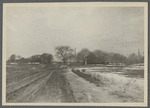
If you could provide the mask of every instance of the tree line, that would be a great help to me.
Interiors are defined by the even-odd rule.
[[[7,63],[11,63],[15,62],[20,63],[32,63],[30,64],[36,63],[47,64],[51,63],[53,59],[53,55],[48,53],[44,53],[40,55],[32,55],[31,57],[27,58],[22,57],[15,54],[11,55],[7,61]]]
[[[90,51],[89,49],[85,48],[84,48],[80,51],[77,54],[74,48],[73,50],[70,46],[58,46],[56,47],[55,48],[55,54],[56,58],[60,60],[65,64],[67,64],[67,62],[70,62],[83,63],[83,65],[90,64],[115,64],[113,63],[117,64],[120,63],[129,65],[131,64],[144,63],[144,56],[141,56],[143,55],[133,53],[131,54],[127,57],[123,55],[118,53],[106,52],[100,50]],[[16,55],[15,54],[11,55],[7,61],[7,63],[16,62],[16,61],[20,63],[34,63],[49,64],[53,62],[54,60],[53,55],[48,53],[44,53],[40,55],[32,55],[32,56],[28,58],[24,58],[20,56]]]

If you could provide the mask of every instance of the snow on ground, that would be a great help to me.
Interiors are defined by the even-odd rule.
[[[85,67],[79,68],[75,68],[75,70],[80,70],[80,72],[91,75],[91,76],[101,80],[105,85],[106,88],[109,93],[117,96],[121,98],[124,98],[124,101],[142,102],[144,101],[144,78],[138,76],[138,73],[141,72],[139,75],[142,73],[143,74],[144,74],[144,70],[142,70],[142,66],[133,66],[131,67],[122,67],[124,68],[118,67],[89,67],[83,68]],[[132,74],[130,73],[135,73],[131,75],[133,76],[127,77],[127,74]],[[138,71],[141,70],[143,71]],[[132,77],[135,76],[137,77]]]
[[[134,80],[134,84],[137,84],[140,88],[144,88],[144,79],[142,78],[137,78],[125,77],[125,75],[121,74],[124,71],[128,69],[132,71],[132,70],[136,69],[138,70],[143,68],[143,66],[135,66],[131,67],[124,67],[124,68],[120,70],[118,69],[117,73],[115,70],[117,67],[97,67],[81,68],[76,68],[82,72],[84,69],[86,73],[93,75],[100,75],[112,80],[118,83],[119,82],[127,83],[132,82],[132,84]],[[111,71],[109,72],[104,72],[106,71]]]
[[[137,78],[139,79],[135,78],[125,77],[125,76],[112,73],[99,73],[95,72],[97,73],[88,73],[94,76],[96,76],[100,75],[108,79],[109,79],[109,81],[117,84],[121,83],[119,84],[129,84],[127,83],[137,85],[141,88],[144,89],[144,79],[142,78]]]
[[[89,82],[75,74],[68,69],[68,72],[65,73],[65,75],[70,84],[71,88],[72,89],[75,100],[79,103],[91,103],[95,102],[96,103],[107,102],[105,103],[110,102],[123,102],[124,100],[125,99],[120,99],[115,96],[113,96],[107,92],[107,91],[104,87],[102,88],[96,86],[96,85]]]
[[[144,66],[132,66],[128,67],[123,68],[125,69],[136,70],[144,70]]]
[[[137,66],[131,65],[133,66],[123,67],[105,67],[107,66],[101,67],[80,67],[76,69],[82,70],[83,69],[92,71],[99,70],[106,70],[104,71],[109,70],[113,70],[117,69],[118,71],[118,69],[127,70],[144,70],[144,66]]]

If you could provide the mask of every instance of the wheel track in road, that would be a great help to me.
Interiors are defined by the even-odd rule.
[[[35,93],[35,94],[39,94],[38,93],[46,84],[46,83],[38,89]],[[36,95],[34,95],[34,97],[30,97],[28,101],[27,100],[28,103],[32,101],[33,98],[35,98]],[[50,74],[48,80],[50,78],[53,72],[53,70]]]
[[[73,91],[71,89],[70,84],[66,77],[62,72],[61,74],[64,78],[64,82],[66,86],[62,88],[63,93],[66,98],[67,99],[63,102],[67,101],[65,102],[76,102],[76,100],[74,98]]]
[[[42,70],[38,70],[34,71],[36,70],[32,71],[34,70],[26,72],[14,73],[12,77],[12,75],[7,75],[6,77],[7,79],[6,82],[7,80],[6,84],[7,82],[6,86],[8,87],[15,84],[15,83],[23,80],[23,79],[31,76],[42,72],[43,71],[48,71],[48,69],[40,69]],[[14,75],[15,74],[17,75]],[[19,75],[18,76],[18,74],[19,74]]]
[[[46,85],[41,88],[38,92],[36,96],[29,101],[32,103],[42,103],[40,102],[48,103],[46,102],[51,103],[57,103],[64,102],[62,103],[70,102],[68,103],[73,102],[75,102],[73,94],[69,85],[65,77],[61,71],[63,70],[56,70],[58,71],[54,71],[51,75],[47,81]]]
[[[23,87],[27,85],[28,84],[29,84],[34,81],[41,77],[42,76],[48,73],[46,72],[39,72],[37,73],[32,75],[24,78],[21,80],[6,87],[6,93],[8,94]]]
[[[40,80],[45,77],[49,75],[50,72],[46,72],[46,74],[42,75],[44,73],[39,74],[43,76],[37,78],[33,81],[28,83],[25,85],[24,85],[21,87],[13,91],[11,91],[11,92],[6,94],[6,102],[14,102],[15,98],[16,98],[20,95],[19,94],[21,95],[22,92],[31,85],[33,85]]]

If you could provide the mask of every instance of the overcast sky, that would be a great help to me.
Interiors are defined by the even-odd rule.
[[[55,54],[54,49],[57,46],[63,45],[67,45],[77,49],[77,52],[83,48],[87,48],[92,51],[98,49],[109,52],[113,52],[120,53],[126,55],[132,53],[137,53],[139,48],[142,53],[144,50],[144,8],[136,7],[58,7],[8,7],[6,13],[6,17],[7,25],[6,23],[7,49],[7,58],[12,54],[16,54],[25,57],[29,57],[36,54],[48,53]]]

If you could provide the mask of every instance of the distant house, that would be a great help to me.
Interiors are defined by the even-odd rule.
[[[60,61],[59,61],[53,61],[52,64],[55,64],[60,65],[64,63]]]
[[[15,60],[15,61],[9,63],[12,64],[19,64],[19,60]]]
[[[5,62],[8,64],[18,64],[20,61],[22,57],[20,55],[16,55],[14,54],[10,56],[10,58]]]
[[[8,63],[11,64],[19,64],[17,63],[11,62],[13,63]]]
[[[15,58],[15,60],[20,60],[22,57],[20,55],[16,55]]]

